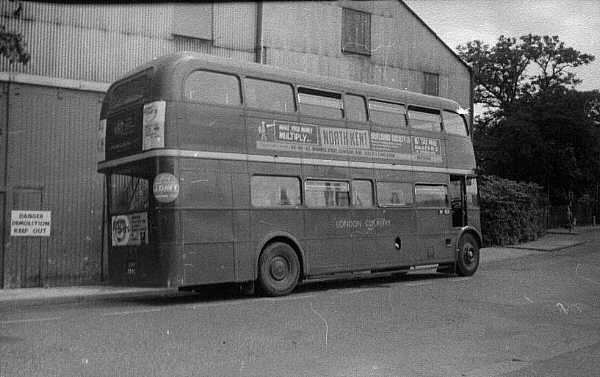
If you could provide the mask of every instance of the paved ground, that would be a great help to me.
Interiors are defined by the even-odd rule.
[[[186,295],[173,289],[139,288],[128,288],[98,285],[96,286],[85,286],[44,288],[0,289],[0,306],[5,305],[51,303],[60,303],[110,299],[119,297],[128,298],[140,297]],[[569,248],[585,242],[585,235],[591,232],[600,232],[600,227],[580,227],[572,231],[565,229],[558,229],[550,230],[547,235],[536,241],[504,247],[493,247],[481,249],[481,264],[493,261],[521,257],[540,252],[556,251]]]
[[[547,251],[510,248],[483,249],[481,269],[472,277],[449,276],[425,270],[411,272],[404,276],[351,281],[305,284],[290,296],[275,298],[247,297],[233,291],[207,289],[196,295],[174,296],[119,297],[123,292],[114,292],[114,299],[85,300],[57,305],[0,305],[0,377],[67,376],[113,377],[118,376],[160,376],[361,377],[365,376],[502,377],[562,376],[597,377],[600,355],[600,232],[577,235],[572,240],[586,242],[566,249]]]

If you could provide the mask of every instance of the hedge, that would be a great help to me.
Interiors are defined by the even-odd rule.
[[[481,225],[485,245],[505,245],[534,240],[545,233],[545,220],[546,198],[543,192],[543,188],[537,184],[517,182],[495,176],[480,176],[478,180],[481,214]]]

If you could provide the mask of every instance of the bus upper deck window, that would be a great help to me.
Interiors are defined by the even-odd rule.
[[[463,136],[468,136],[467,125],[463,117],[457,113],[448,111],[443,111],[443,120],[444,128],[447,133],[452,134]]]
[[[341,95],[342,94],[306,88],[298,88],[298,99],[300,111],[305,114],[319,117],[337,119],[341,119],[343,115],[343,105]]]
[[[404,105],[388,102],[373,100],[369,100],[370,119],[375,123],[392,127],[399,127],[406,128],[406,110]]]
[[[367,114],[364,97],[356,95],[351,95],[349,94],[344,96],[344,107],[346,119],[354,121],[365,122],[367,121]]]
[[[207,71],[195,71],[189,75],[184,84],[184,95],[187,100],[194,102],[217,104],[236,106],[241,104],[241,97],[239,79],[233,75]]]
[[[245,78],[245,102],[248,107],[271,111],[284,112],[294,112],[295,110],[293,87],[289,84],[250,78]]]
[[[411,107],[408,111],[409,125],[410,123],[411,128],[423,130],[434,131],[441,131],[441,119],[440,112],[437,110],[422,108]]]

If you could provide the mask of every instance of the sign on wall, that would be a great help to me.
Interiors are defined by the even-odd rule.
[[[51,232],[51,211],[14,210],[11,210],[11,236],[44,237],[49,237]]]

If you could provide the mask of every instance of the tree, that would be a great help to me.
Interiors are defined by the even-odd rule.
[[[534,182],[546,187],[552,203],[562,203],[568,200],[568,192],[573,191],[577,197],[587,194],[591,194],[600,180],[600,130],[586,114],[585,107],[586,103],[600,95],[597,91],[585,92],[564,89],[542,92],[521,103],[509,114],[500,118],[486,117],[487,123],[475,128],[474,139],[477,160],[480,170],[485,174],[491,174],[518,181]]]
[[[27,50],[27,46],[21,34],[13,32],[7,31],[5,25],[0,25],[0,54],[10,60],[10,63],[18,62],[23,64],[27,64],[31,58],[30,54]],[[10,3],[15,3],[14,9],[5,14],[4,10],[0,17],[9,17],[20,18],[23,8],[21,3],[14,0],[9,0]]]
[[[478,40],[472,41],[457,47],[458,55],[472,66],[475,80],[474,102],[484,104],[488,109],[501,115],[508,115],[518,105],[517,101],[526,100],[542,92],[564,88],[571,89],[581,81],[568,69],[590,63],[596,58],[589,54],[585,54],[565,45],[560,41],[558,36],[540,36],[529,34],[518,38],[500,36],[494,46],[490,46]]]

